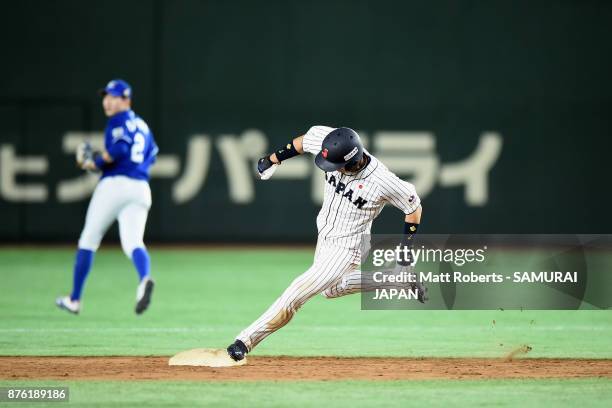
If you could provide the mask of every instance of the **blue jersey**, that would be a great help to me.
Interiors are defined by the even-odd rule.
[[[121,175],[136,179],[145,180],[149,180],[149,168],[155,161],[158,149],[151,132],[144,120],[137,115],[132,110],[128,110],[116,114],[109,119],[105,132],[105,147],[107,151],[111,150],[113,145],[117,143],[127,143],[129,150],[126,156],[118,158],[103,168],[102,177]]]

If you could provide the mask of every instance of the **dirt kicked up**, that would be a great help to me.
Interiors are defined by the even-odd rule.
[[[351,358],[329,357],[273,357],[257,356],[249,358],[248,365],[240,367],[219,368],[168,366],[168,357],[27,357],[0,357],[0,379],[7,380],[162,380],[240,381],[261,380],[410,380],[433,379],[511,379],[607,377],[612,379],[612,360],[596,359],[535,359],[529,358],[512,360],[473,358]]]

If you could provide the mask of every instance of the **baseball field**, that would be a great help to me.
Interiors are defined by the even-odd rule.
[[[598,310],[557,311],[362,311],[358,294],[337,299],[317,297],[305,305],[290,324],[264,341],[248,358],[247,366],[226,368],[168,367],[167,358],[178,352],[199,347],[225,348],[239,331],[254,320],[312,260],[313,248],[151,247],[152,273],[157,284],[151,308],[142,317],[133,313],[137,276],[118,247],[99,250],[85,289],[81,314],[75,317],[54,307],[55,296],[69,292],[72,277],[73,249],[68,247],[7,247],[0,249],[0,386],[67,386],[70,390],[70,404],[77,406],[199,406],[203,405],[254,406],[516,406],[612,406],[612,313]]]

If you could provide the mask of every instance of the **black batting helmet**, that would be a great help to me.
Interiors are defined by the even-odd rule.
[[[340,127],[330,132],[325,138],[322,143],[322,149],[315,158],[316,165],[324,171],[329,172],[338,170],[346,166],[351,167],[360,161],[363,156],[363,148],[358,134],[352,129],[345,127]]]

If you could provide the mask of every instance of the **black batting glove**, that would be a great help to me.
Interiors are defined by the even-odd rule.
[[[269,179],[276,170],[278,164],[272,162],[269,156],[267,156],[259,159],[257,163],[257,171],[260,179],[265,180]]]

